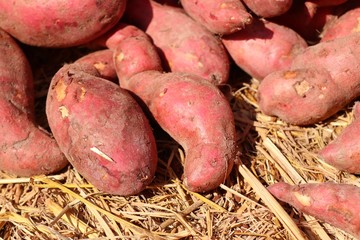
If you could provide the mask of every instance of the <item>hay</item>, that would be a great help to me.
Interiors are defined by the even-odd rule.
[[[359,177],[339,171],[318,159],[316,153],[339,134],[354,118],[350,106],[325,122],[307,127],[291,126],[275,118],[263,115],[259,110],[255,98],[258,84],[256,80],[249,78],[235,67],[231,78],[232,89],[230,102],[235,116],[242,162],[235,166],[229,178],[217,190],[204,194],[192,193],[181,184],[182,166],[184,155],[179,146],[167,136],[160,134],[158,139],[159,163],[154,182],[139,195],[128,197],[111,195],[100,192],[85,180],[71,167],[53,176],[38,176],[31,178],[15,178],[0,172],[0,236],[4,239],[166,239],[259,239],[264,240],[277,239],[281,240],[294,239],[334,239],[339,240],[352,239],[349,235],[331,226],[299,212],[287,205],[277,202],[266,190],[266,186],[279,181],[294,183],[332,181],[360,185]],[[38,121],[46,128],[46,119],[44,115],[44,102],[49,81],[52,75],[62,64],[73,60],[84,54],[84,49],[52,50],[25,48],[33,66],[35,77]]]

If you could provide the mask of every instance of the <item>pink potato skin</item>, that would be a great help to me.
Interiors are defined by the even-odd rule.
[[[26,57],[15,41],[4,31],[0,30],[0,110],[1,114],[0,123],[0,130],[2,137],[0,143],[0,169],[8,173],[19,176],[30,176],[53,173],[60,170],[65,167],[68,163],[54,139],[44,130],[34,123],[34,102],[33,81],[31,69]]]
[[[114,64],[113,59],[113,51],[109,49],[105,49],[101,50],[98,50],[85,55],[76,61],[78,63],[89,65],[93,66],[97,70],[99,75],[103,78],[115,83],[118,83],[117,73],[116,73]]]
[[[184,171],[183,181],[190,191],[203,192],[211,190],[223,183],[230,173],[234,162],[237,158],[237,150],[235,140],[235,127],[233,114],[227,100],[220,91],[212,84],[198,76],[182,73],[161,73],[158,71],[145,71],[134,75],[126,82],[122,85],[141,98],[148,107],[152,115],[162,128],[182,146],[185,152]]]
[[[248,11],[240,0],[205,0],[201,1],[193,0],[181,0],[181,4],[187,14],[189,14],[191,17],[204,26],[210,31],[216,34],[224,35],[232,33],[243,29],[246,25],[251,23],[252,19],[252,15]]]
[[[189,17],[183,9],[159,4],[151,0],[133,0],[128,2],[124,18],[125,21],[138,27],[143,30],[150,36],[153,41],[154,45],[158,48],[158,52],[161,57],[166,71],[179,72],[188,72],[202,77],[216,84],[224,83],[228,81],[230,67],[229,58],[227,52],[219,39],[212,35],[212,33]],[[142,8],[142,11],[137,10]]]
[[[293,1],[291,0],[282,0],[278,1],[266,0],[243,0],[244,4],[253,12],[254,12],[257,16],[267,18],[273,17],[281,15],[285,13],[289,10],[292,5]]]
[[[337,169],[345,171],[356,174],[360,174],[360,122],[359,118],[360,110],[360,104],[356,103],[354,109],[355,120],[343,130],[337,138],[322,149],[319,153],[320,158],[337,168]]]
[[[117,0],[113,1],[107,0],[103,1],[89,0],[66,0],[56,1],[38,0],[34,1],[18,0],[13,0],[9,1],[0,1],[0,27],[20,41],[29,45],[45,47],[68,47],[83,44],[99,36],[104,33],[117,23],[124,13],[126,5],[126,0]]]
[[[276,116],[291,124],[300,125],[306,125],[313,124],[326,119],[338,111],[360,94],[359,70],[360,66],[360,49],[357,47],[360,41],[360,34],[355,33],[347,37],[336,39],[332,41],[324,42],[318,44],[307,48],[303,53],[298,55],[293,61],[291,68],[268,75],[260,84],[258,91],[259,108],[266,114]]]
[[[154,137],[149,123],[140,107],[127,91],[122,89],[116,84],[97,76],[98,72],[93,66],[74,62],[70,65],[66,65],[57,72],[52,80],[48,95],[46,109],[50,127],[62,150],[76,170],[97,188],[107,193],[121,195],[132,195],[137,194],[153,181],[157,163],[157,151]]]
[[[240,31],[223,37],[222,41],[230,55],[237,65],[251,76],[259,80],[261,80],[272,72],[284,69],[289,68],[295,56],[302,52],[307,46],[307,44],[303,38],[291,29],[265,20],[254,20],[253,23],[249,25],[244,29]]]
[[[330,23],[322,33],[321,41],[328,41],[336,38],[343,37],[349,34],[360,31],[360,21],[359,23],[360,15],[360,7],[356,8],[348,11],[335,20]]]
[[[318,219],[328,223],[351,234],[358,239],[360,236],[360,216],[359,214],[360,188],[352,185],[332,183],[310,183],[292,186],[286,183],[277,183],[268,187],[268,190],[277,198],[291,205],[300,211],[306,214],[311,215]]]

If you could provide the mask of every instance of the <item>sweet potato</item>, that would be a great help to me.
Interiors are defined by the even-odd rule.
[[[203,1],[191,0],[181,0],[181,4],[187,14],[189,14],[191,17],[204,26],[210,31],[214,33],[223,35],[232,33],[243,29],[246,25],[251,23],[252,19],[252,15],[248,11],[240,0],[207,0]]]
[[[157,151],[155,141],[150,124],[138,104],[127,91],[122,89],[117,85],[98,76],[98,71],[92,64],[75,63],[62,67],[55,75],[52,80],[47,99],[46,110],[50,127],[61,149],[77,171],[96,187],[107,193],[123,195],[131,195],[139,193],[153,180],[157,163]]]
[[[360,174],[360,121],[359,117],[360,111],[360,103],[356,103],[354,109],[355,120],[348,126],[343,130],[337,138],[322,149],[319,153],[320,158],[337,168],[351,173]]]
[[[52,1],[40,0],[33,1],[19,0],[11,1],[0,1],[0,27],[22,42],[30,45],[48,47],[68,47],[83,44],[97,37],[105,32],[115,25],[123,15],[126,5],[126,0],[104,1],[86,0],[84,1],[72,0]]]
[[[335,20],[333,21],[329,24],[327,26],[324,30],[321,35],[321,41],[328,41],[337,38],[342,37],[355,32],[359,32],[360,30],[360,21],[359,23],[360,15],[360,7],[356,8],[348,11]]]
[[[216,84],[224,83],[228,80],[229,74],[229,58],[225,49],[220,40],[213,36],[212,33],[192,19],[180,8],[162,5],[151,0],[133,0],[128,2],[124,17],[124,21],[134,25],[145,31],[152,39],[163,61],[163,65],[166,71],[179,72],[188,72],[202,77]]]
[[[357,47],[360,42],[360,33],[354,33],[346,37],[335,39],[332,41],[323,42],[307,48],[303,53],[298,55],[293,61],[292,65],[289,69],[275,72],[267,76],[260,84],[258,91],[258,100],[260,109],[266,114],[277,116],[290,124],[303,125],[313,124],[326,119],[338,111],[360,94],[360,86],[359,82],[360,74],[358,70],[360,67],[360,49]]]
[[[300,211],[313,216],[351,234],[356,238],[360,238],[360,216],[359,214],[360,188],[352,185],[332,183],[328,182],[329,183],[312,183],[297,185],[293,186],[285,183],[277,183],[268,187],[268,190],[277,198],[293,206]]]
[[[289,10],[293,3],[293,1],[291,0],[282,0],[278,1],[266,0],[243,0],[244,4],[253,12],[258,16],[261,17],[268,18],[277,16],[281,15],[285,13]]]
[[[256,79],[261,80],[266,76],[272,72],[290,67],[293,58],[307,47],[307,44],[303,38],[291,29],[265,20],[254,19],[252,23],[242,30],[232,34],[223,37],[222,41],[235,63],[243,70]]]
[[[50,134],[34,123],[34,103],[33,80],[31,69],[29,63],[21,49],[14,40],[4,31],[0,30],[0,110],[1,114],[0,123],[0,131],[2,137],[0,143],[0,169],[8,173],[20,176],[29,176],[52,173],[60,170],[68,164],[67,160],[61,152],[57,144]]]
[[[217,187],[225,180],[230,173],[234,162],[237,158],[234,118],[228,101],[216,86],[199,76],[187,73],[160,73],[155,49],[150,47],[143,47],[151,44],[147,38],[130,37],[119,44],[114,53],[115,64],[119,77],[121,87],[130,90],[144,102],[154,118],[161,127],[182,146],[185,152],[184,171],[184,183],[190,190],[198,192],[208,191]],[[143,51],[139,54],[138,47],[142,49],[147,49],[153,52]],[[133,60],[139,55],[141,60]],[[138,73],[132,70],[137,69]]]

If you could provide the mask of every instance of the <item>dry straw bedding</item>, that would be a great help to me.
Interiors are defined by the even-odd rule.
[[[181,183],[182,164],[184,157],[179,145],[161,132],[157,134],[159,154],[159,163],[156,177],[151,185],[139,195],[128,197],[110,195],[100,192],[89,184],[71,167],[53,176],[41,176],[30,178],[15,178],[0,172],[1,195],[0,200],[0,236],[4,239],[238,239],[334,239],[339,240],[352,239],[347,234],[329,225],[301,213],[287,205],[277,202],[266,190],[266,186],[279,181],[294,183],[311,182],[338,182],[360,185],[360,178],[337,170],[318,159],[316,153],[339,134],[353,119],[351,105],[325,122],[307,127],[291,126],[277,119],[261,114],[255,98],[258,84],[256,80],[250,79],[238,69],[234,67],[231,74],[231,91],[225,86],[235,116],[242,163],[234,167],[230,176],[223,185],[211,192],[203,194],[189,192]],[[44,114],[44,103],[48,85],[52,75],[63,63],[72,61],[85,53],[83,49],[50,50],[27,47],[25,50],[33,66],[36,86],[36,107],[39,122],[46,127],[46,118]]]

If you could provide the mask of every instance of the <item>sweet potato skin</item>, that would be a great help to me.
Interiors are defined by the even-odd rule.
[[[107,193],[122,195],[130,195],[137,194],[141,191],[153,180],[157,162],[157,153],[155,141],[150,125],[140,107],[127,91],[122,89],[117,85],[104,79],[97,77],[97,70],[92,66],[75,63],[70,65],[66,65],[56,73],[52,80],[47,99],[46,111],[49,120],[49,124],[60,147],[75,169],[97,188]]]
[[[351,234],[356,238],[360,238],[360,217],[359,212],[360,188],[352,185],[331,183],[311,183],[294,186],[284,183],[277,183],[268,187],[268,190],[276,197],[282,201],[286,202],[302,212],[313,216],[345,231]]]
[[[220,40],[213,36],[211,32],[193,20],[180,8],[162,5],[151,0],[133,0],[128,2],[124,18],[125,21],[138,27],[147,33],[153,41],[163,62],[164,71],[181,72],[188,72],[202,77],[216,84],[224,83],[228,80],[229,74],[230,63],[228,55]],[[137,10],[142,8],[142,12]]]
[[[290,67],[292,61],[295,56],[303,51],[307,46],[307,44],[303,38],[291,29],[265,20],[255,20],[243,30],[223,37],[222,41],[235,63],[246,72],[253,77],[259,80],[261,80],[270,73]]]
[[[104,1],[88,0],[84,1],[74,0],[50,1],[42,0],[31,1],[21,0],[13,0],[11,1],[1,1],[0,6],[0,27],[22,42],[30,45],[46,47],[68,47],[83,44],[95,38],[108,30],[117,23],[123,14],[126,6],[126,0]]]
[[[301,125],[309,125],[326,119],[339,110],[360,94],[359,73],[360,62],[359,61],[360,52],[357,46],[360,40],[360,34],[355,33],[350,36],[320,43],[316,45],[309,47],[295,58],[290,69],[271,74],[264,79],[260,84],[258,91],[259,108],[266,114],[277,116],[287,122],[292,124]],[[295,88],[301,85],[300,92]]]
[[[181,0],[181,5],[190,16],[198,22],[204,26],[210,31],[216,34],[226,35],[240,30],[244,28],[248,24],[250,24],[252,20],[252,16],[247,10],[241,1],[237,0],[207,0],[203,1],[189,0]]]
[[[34,122],[34,101],[33,82],[31,69],[25,55],[15,41],[4,31],[0,30],[0,110],[1,114],[0,123],[0,130],[2,137],[0,144],[0,170],[19,176],[29,176],[52,173],[60,170],[65,167],[68,163],[54,139],[44,130],[37,126]]]
[[[243,0],[246,6],[254,12],[257,16],[267,18],[273,17],[281,15],[285,13],[289,10],[292,5],[293,1],[291,0],[274,1],[268,0]]]
[[[337,168],[337,169],[345,171],[356,174],[360,174],[360,139],[359,135],[360,129],[360,121],[359,117],[360,111],[360,104],[356,102],[354,109],[355,120],[342,131],[339,136],[337,136],[335,140],[331,142],[320,151],[319,155],[321,159]]]

